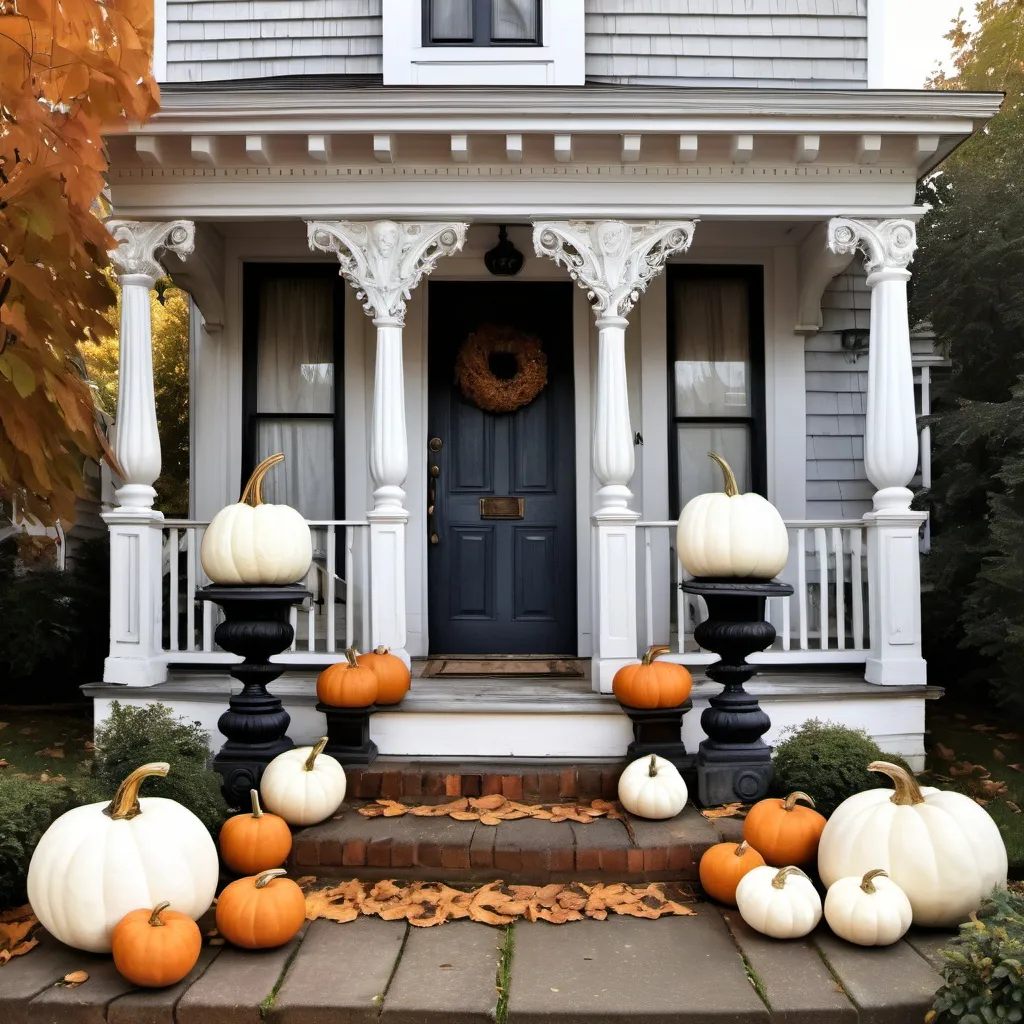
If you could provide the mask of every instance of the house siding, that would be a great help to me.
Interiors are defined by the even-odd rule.
[[[867,0],[586,0],[586,73],[588,81],[615,84],[773,87],[867,87]]]

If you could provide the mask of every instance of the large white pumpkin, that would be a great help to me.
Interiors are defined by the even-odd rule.
[[[275,757],[266,768],[261,779],[260,790],[266,808],[285,819],[290,825],[305,826],[319,823],[334,814],[345,798],[347,785],[344,769],[335,758],[323,753],[328,737],[321,737],[313,747],[294,748]]]
[[[27,883],[29,902],[43,926],[57,939],[72,947],[96,953],[110,952],[113,927],[130,911],[169,902],[171,908],[196,920],[209,909],[215,895],[219,872],[217,849],[207,829],[193,813],[170,798],[138,798],[139,787],[146,777],[167,775],[167,763],[150,763],[135,770],[121,784],[111,802],[100,802],[73,808],[52,823],[39,842],[30,861]]]
[[[913,924],[928,927],[945,927],[963,923],[993,889],[1006,887],[1008,857],[997,825],[981,806],[960,793],[919,786],[914,777],[897,765],[874,761],[868,768],[891,776],[896,791],[885,789],[868,790],[850,797],[835,810],[822,834],[818,852],[819,873],[826,887],[846,876],[859,876],[879,867],[906,893],[913,910]]]
[[[677,528],[677,554],[687,572],[697,578],[729,578],[772,579],[786,566],[789,550],[788,533],[780,514],[766,499],[754,493],[740,494],[734,474],[728,464],[718,454],[708,453],[722,468],[725,480],[725,492],[701,494],[690,500],[682,511]]]
[[[204,534],[201,549],[201,564],[206,575],[215,584],[280,585],[295,583],[305,578],[312,562],[312,544],[309,526],[299,512],[287,505],[263,504],[262,499],[262,482],[268,470],[285,459],[279,452],[260,463],[248,481],[239,502],[223,508],[213,519]]]
[[[873,869],[862,877],[852,876],[839,879],[829,887],[824,904],[824,916],[829,926],[836,935],[852,943],[865,946],[886,946],[895,943],[906,933],[912,922],[912,908],[904,891],[892,881],[883,869]]]
[[[686,785],[676,767],[669,761],[655,754],[634,760],[621,774],[618,785],[618,797],[624,808],[632,814],[645,818],[658,820],[672,818],[679,814],[686,805],[688,794]]]
[[[769,866],[762,866],[749,871],[738,883],[736,891],[736,903],[743,920],[754,929],[773,938],[794,939],[807,935],[816,927],[822,916],[822,904],[814,885],[800,869],[794,866],[787,866],[780,869]]]

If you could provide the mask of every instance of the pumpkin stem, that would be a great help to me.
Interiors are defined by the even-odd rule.
[[[889,877],[887,872],[883,869],[875,869],[866,873],[863,877],[860,887],[865,894],[875,894],[877,890],[873,883],[873,879],[877,877]]]
[[[656,761],[657,759],[657,754],[652,753],[650,757],[648,773],[649,777],[653,778],[657,776],[658,772]]]
[[[791,865],[782,868],[777,872],[772,881],[773,888],[780,889],[784,889],[786,878],[792,875],[799,875],[807,878],[806,874],[799,868]]]
[[[283,876],[287,874],[286,868],[276,868],[262,872],[256,876],[255,883],[255,888],[261,889],[267,886],[274,878]]]
[[[814,800],[807,794],[801,791],[797,791],[788,795],[785,799],[782,806],[785,811],[793,811],[798,801],[802,800],[808,804],[811,808],[815,808]]]
[[[357,659],[358,655],[357,649],[353,646],[346,649],[345,653],[348,662],[348,666],[354,668],[359,667]]]
[[[387,647],[382,645],[378,645],[373,651],[374,654],[379,656],[386,655],[390,653],[390,649]]]
[[[641,662],[642,666],[650,666],[654,660],[663,654],[668,654],[671,649],[667,646],[660,645],[649,647],[643,655]]]
[[[316,758],[322,753],[328,742],[328,736],[319,738],[311,750],[310,754],[304,763],[303,769],[308,772],[314,770],[315,762]]]
[[[161,927],[165,925],[160,916],[162,912],[170,907],[170,902],[166,901],[160,903],[153,909],[148,922],[149,925],[155,927]]]
[[[259,801],[259,792],[255,789],[251,789],[250,793],[252,809],[252,816],[257,819],[262,817],[264,814]]]
[[[146,778],[156,776],[165,777],[171,769],[167,762],[153,762],[144,765],[136,769],[127,776],[118,787],[111,802],[103,811],[113,820],[130,820],[142,812],[138,797],[140,786]]]
[[[750,849],[748,844],[744,839],[737,847],[734,852],[734,856],[738,858],[743,857]]]
[[[729,497],[738,496],[740,492],[734,472],[729,465],[722,457],[715,453],[709,451],[708,456],[716,462],[721,468],[723,473],[725,494]]]
[[[903,768],[892,763],[881,761],[875,761],[868,765],[868,770],[882,773],[891,778],[894,784],[895,790],[891,800],[894,804],[902,806],[911,806],[925,802],[921,789],[915,778]]]
[[[240,497],[240,503],[247,503],[255,507],[263,503],[262,486],[264,478],[272,467],[284,461],[284,453],[277,453],[261,461],[253,471]]]

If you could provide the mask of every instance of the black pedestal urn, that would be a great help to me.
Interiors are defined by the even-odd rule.
[[[273,758],[295,745],[286,735],[290,720],[279,699],[268,692],[267,685],[286,671],[283,665],[270,663],[270,657],[287,649],[292,643],[294,632],[289,620],[290,609],[310,595],[300,584],[285,586],[210,585],[197,591],[200,599],[216,602],[224,611],[225,619],[216,628],[214,640],[222,649],[244,657],[245,661],[230,668],[230,674],[244,684],[241,692],[230,696],[228,710],[221,715],[217,726],[227,739],[214,759],[214,768],[222,777],[224,794],[230,806],[245,807],[251,789],[258,787],[264,769]]]
[[[707,737],[700,745],[697,757],[698,797],[705,806],[737,801],[749,803],[766,796],[772,777],[771,751],[761,738],[770,726],[770,719],[743,685],[757,670],[746,662],[747,656],[770,646],[775,641],[775,629],[764,617],[766,598],[792,595],[793,587],[777,580],[754,582],[732,579],[695,579],[681,583],[683,591],[705,598],[709,618],[695,627],[694,638],[701,648],[720,655],[721,660],[707,667],[706,676],[724,686],[722,693],[709,699],[710,706],[702,713],[701,724]]]

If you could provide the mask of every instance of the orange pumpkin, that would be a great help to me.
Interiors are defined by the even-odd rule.
[[[118,972],[135,986],[159,988],[175,984],[185,978],[197,963],[202,944],[201,932],[195,922],[185,914],[169,910],[170,903],[164,902],[154,908],[134,910],[125,915],[112,930],[111,942],[113,959]]]
[[[333,707],[366,707],[376,702],[379,686],[377,676],[370,667],[358,665],[356,648],[348,648],[346,652],[346,661],[333,664],[320,673],[316,686],[318,701]]]
[[[685,667],[668,662],[660,662],[656,660],[661,654],[669,652],[667,647],[650,647],[639,663],[627,665],[617,671],[613,679],[613,694],[624,706],[643,709],[676,707],[686,700],[692,688],[692,677]]]
[[[216,908],[216,923],[220,934],[233,945],[249,949],[259,949],[277,947],[289,941],[300,929],[305,919],[306,910],[304,894],[295,882],[285,877],[286,871],[281,867],[240,879],[230,884],[221,892]]]
[[[707,894],[718,901],[736,907],[736,888],[742,877],[754,868],[764,866],[765,862],[760,853],[743,841],[739,844],[733,843],[720,843],[709,848],[701,858],[699,866],[699,876],[701,884]]]
[[[378,691],[375,703],[383,705],[391,705],[399,703],[408,691],[411,683],[410,671],[401,658],[390,653],[387,647],[379,646],[372,652],[358,655],[357,659],[358,665],[370,668],[374,673],[378,682]]]
[[[784,799],[770,798],[762,800],[753,806],[744,820],[743,838],[762,855],[768,865],[779,867],[790,865],[805,866],[814,864],[821,835],[827,820],[815,810],[813,799],[803,792],[793,792]],[[800,799],[811,806],[806,807],[798,806]]]
[[[280,866],[287,859],[292,846],[292,835],[287,823],[278,815],[264,812],[260,805],[258,790],[251,789],[252,813],[233,816],[224,823],[219,835],[219,845],[222,858],[226,866],[238,875],[252,875],[264,870]]]

